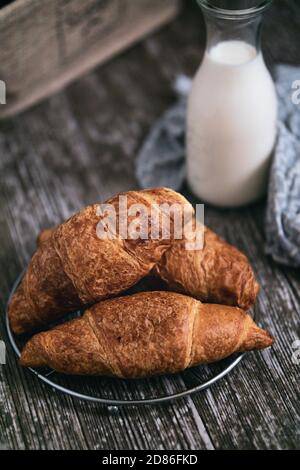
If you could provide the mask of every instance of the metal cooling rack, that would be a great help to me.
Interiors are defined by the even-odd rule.
[[[226,359],[214,364],[192,368],[178,374],[139,380],[125,380],[113,378],[95,377],[79,377],[67,376],[50,369],[36,370],[31,368],[27,369],[38,379],[54,389],[75,398],[108,406],[115,410],[122,406],[152,405],[171,401],[197,393],[208,388],[223,378],[239,364],[245,354],[236,354]],[[25,341],[15,337],[11,330],[8,318],[8,308],[6,308],[6,326],[8,338],[13,349],[18,358]],[[20,283],[25,271],[23,271],[12,286],[7,306]],[[66,317],[70,319],[80,315],[80,311]]]

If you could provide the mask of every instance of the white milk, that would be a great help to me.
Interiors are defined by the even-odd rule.
[[[274,85],[265,64],[261,53],[257,53],[255,48],[245,42],[232,40],[219,43],[207,52],[194,80],[188,106],[187,135],[188,178],[192,191],[205,201],[220,206],[240,206],[256,200],[264,194],[267,188],[267,178],[271,154],[274,146],[276,134],[277,102]]]

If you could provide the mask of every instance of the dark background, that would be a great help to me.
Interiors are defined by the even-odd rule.
[[[186,0],[182,14],[168,26],[79,80],[66,89],[19,116],[0,123],[0,261],[1,337],[7,341],[4,325],[4,309],[13,281],[28,261],[35,248],[35,239],[40,229],[54,225],[89,203],[105,199],[118,191],[137,188],[134,172],[135,156],[152,124],[175,99],[172,85],[178,72],[193,75],[199,65],[203,51],[205,34],[199,8],[190,0]],[[0,367],[0,434],[3,446],[18,449],[128,449],[132,448],[155,449],[235,448],[284,449],[299,447],[299,378],[300,366],[292,363],[292,343],[299,338],[299,271],[278,266],[264,254],[264,219],[265,202],[242,210],[222,211],[206,207],[206,222],[209,226],[248,255],[262,287],[256,308],[260,324],[270,330],[276,339],[275,347],[261,353],[249,354],[230,375],[207,391],[186,399],[159,407],[123,409],[115,415],[105,408],[78,401],[54,392],[20,368],[9,345],[7,365]],[[263,48],[269,65],[280,62],[300,65],[300,1],[278,1],[266,16],[263,37]],[[185,193],[195,202],[194,198],[185,189]]]

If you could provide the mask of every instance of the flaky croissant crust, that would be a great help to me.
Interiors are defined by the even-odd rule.
[[[250,264],[246,256],[237,249],[223,240],[215,233],[207,227],[204,227],[204,243],[203,248],[193,251],[185,250],[185,240],[175,240],[170,249],[166,251],[159,262],[154,268],[152,274],[161,278],[166,284],[170,290],[191,295],[202,301],[238,306],[246,310],[254,303],[259,290],[259,285],[256,280]],[[201,230],[199,222],[196,229]]]
[[[255,278],[254,273],[246,256],[233,246],[227,243],[205,225],[204,230],[204,245],[199,249],[190,251],[186,249],[186,239],[173,241],[171,247],[165,252],[160,260],[154,267],[148,281],[149,286],[156,284],[157,279],[162,280],[161,288],[166,288],[172,291],[190,295],[204,302],[208,302],[236,306],[246,310],[254,304],[259,291],[259,285]],[[54,229],[48,229],[41,232],[38,239],[39,244],[48,239],[54,233]],[[201,226],[198,222],[196,230],[201,230]]]
[[[171,215],[171,229],[170,238],[152,238],[149,226],[149,237],[146,241],[141,239],[135,240],[118,238],[111,240],[98,239],[96,229],[100,218],[97,213],[98,205],[94,204],[84,209],[59,226],[45,242],[41,243],[37,251],[32,258],[24,278],[20,286],[13,297],[9,306],[9,317],[12,329],[17,334],[22,334],[56,319],[68,312],[87,304],[91,304],[126,290],[148,274],[164,253],[171,245],[174,235],[172,227],[173,220]],[[158,188],[153,190],[133,191],[121,194],[127,197],[128,207],[136,203],[142,203],[150,211],[153,204],[186,204],[193,210],[184,197],[173,191],[165,188]],[[118,218],[119,202],[119,194],[105,203],[114,205]]]
[[[139,378],[158,374],[175,373],[196,365],[218,361],[236,352],[265,348],[271,345],[273,341],[269,333],[259,328],[247,314],[239,308],[212,304],[203,304],[193,298],[170,292],[145,292],[134,295],[104,301],[95,305],[80,318],[64,324],[52,330],[34,336],[26,345],[21,356],[22,366],[37,367],[49,366],[62,373],[78,375],[106,375],[127,378]]]

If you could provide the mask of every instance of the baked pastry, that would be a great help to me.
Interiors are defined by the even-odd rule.
[[[144,292],[129,296],[121,297],[100,302],[86,311],[82,317],[66,323],[49,331],[35,335],[26,345],[22,352],[20,361],[23,366],[36,368],[48,366],[62,373],[77,375],[103,375],[127,378],[140,378],[160,374],[175,373],[196,365],[218,361],[236,352],[267,348],[272,345],[273,340],[269,333],[259,328],[245,312],[237,307],[209,304],[204,304],[190,297],[170,292]]]
[[[259,287],[250,264],[246,256],[237,249],[223,240],[209,228],[204,227],[204,241],[203,248],[192,251],[186,250],[186,239],[174,241],[170,249],[165,252],[158,264],[154,267],[152,275],[157,276],[165,282],[168,289],[181,293],[185,293],[205,302],[217,303],[236,306],[246,310],[254,303],[258,293]],[[202,230],[199,222],[196,230]]]
[[[143,204],[149,213],[148,239],[120,238],[119,228],[117,228],[116,237],[104,239],[97,236],[97,226],[105,218],[105,214],[98,215],[99,205],[91,205],[75,215],[58,227],[48,239],[41,244],[32,258],[22,282],[12,298],[9,307],[9,318],[13,332],[21,335],[60,317],[66,313],[87,304],[91,304],[126,290],[148,274],[171,244],[174,237],[174,212],[170,212],[170,234],[164,238],[162,231],[157,238],[152,237],[150,212],[155,204],[159,215],[163,219],[164,211],[160,206],[164,203],[171,205],[176,204],[181,208],[183,204],[192,214],[193,210],[184,197],[169,189],[159,188],[158,189],[123,193],[109,200],[105,204],[115,208],[117,221],[120,217],[119,196],[127,196],[127,209],[136,203]],[[128,226],[138,217],[134,215],[127,220]]]
[[[259,286],[247,257],[236,248],[223,240],[215,233],[207,227],[204,227],[204,240],[203,247],[193,250],[186,250],[187,237],[181,240],[174,240],[170,248],[165,252],[160,260],[153,269],[149,278],[143,281],[143,286],[148,285],[147,289],[155,285],[164,290],[167,289],[172,291],[190,295],[204,302],[236,306],[246,310],[254,304],[259,290]],[[40,233],[38,240],[39,244],[48,239],[55,229],[46,229]],[[201,225],[197,222],[197,230],[201,231]]]

